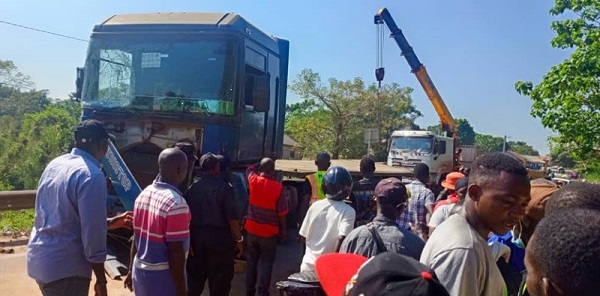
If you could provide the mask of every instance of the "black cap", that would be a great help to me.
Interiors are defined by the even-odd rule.
[[[199,164],[201,172],[202,171],[208,171],[214,168],[218,162],[219,163],[223,158],[223,156],[214,154],[209,152],[209,153],[204,154],[200,159]]]
[[[104,126],[102,122],[93,119],[89,119],[80,122],[76,128],[74,134],[75,140],[78,142],[85,143],[100,139],[109,139],[113,140],[115,139],[114,135],[108,133]]]
[[[364,263],[356,270],[359,260],[353,259],[354,254],[333,253],[321,255],[315,262],[316,271],[321,285],[328,294],[335,295],[402,295],[425,296],[430,295],[443,296],[449,294],[437,278],[434,272],[426,266],[412,258],[392,252],[384,252],[370,259],[364,258]],[[337,275],[355,274],[349,278]],[[346,264],[347,261],[352,261],[352,264]],[[357,271],[352,272],[352,268]]]
[[[408,197],[407,191],[405,186],[400,179],[394,178],[392,177],[381,180],[376,186],[375,189],[375,196],[379,198],[383,197],[384,203],[391,205],[396,206],[407,201]]]

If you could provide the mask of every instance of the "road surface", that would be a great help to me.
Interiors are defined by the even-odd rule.
[[[26,265],[26,247],[21,243],[17,246],[5,246],[4,249],[14,249],[15,253],[11,254],[0,254],[0,295],[41,295],[36,282],[27,276]],[[298,271],[302,256],[302,246],[295,239],[296,235],[296,231],[289,229],[287,241],[279,245],[273,272],[271,291],[271,295],[277,295],[275,288],[275,283],[286,278],[290,274]],[[108,291],[110,296],[130,296],[134,294],[123,288],[123,284],[122,280],[112,280],[108,278]],[[245,295],[245,281],[243,273],[236,273],[232,285],[231,296],[240,296]],[[90,286],[90,295],[93,295],[93,288]],[[206,288],[204,295],[208,295]]]

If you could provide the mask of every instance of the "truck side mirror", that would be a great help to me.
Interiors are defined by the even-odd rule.
[[[78,67],[76,69],[76,87],[75,98],[78,103],[82,96],[82,92],[84,77],[84,68]]]
[[[267,73],[266,75],[255,76],[254,84],[253,99],[254,110],[257,112],[268,112],[270,108],[270,77]]]
[[[433,154],[439,154],[440,146],[439,148],[440,142],[436,140],[434,141],[433,150]]]

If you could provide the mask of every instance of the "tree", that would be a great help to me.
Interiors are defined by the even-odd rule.
[[[540,119],[543,125],[558,133],[555,141],[574,147],[573,155],[580,159],[598,159],[600,155],[600,149],[597,144],[600,140],[600,86],[599,82],[600,74],[600,0],[555,0],[555,6],[549,11],[553,15],[577,16],[552,22],[552,27],[557,35],[552,41],[552,47],[564,49],[569,48],[574,50],[571,56],[558,65],[552,67],[539,84],[534,86],[531,82],[518,81],[515,86],[518,92],[529,97],[533,102],[531,115]]]
[[[35,85],[29,76],[21,73],[13,62],[9,60],[0,60],[0,86],[13,88],[18,89],[31,89],[35,88]]]
[[[539,152],[536,150],[530,145],[525,142],[521,141],[508,141],[506,147],[507,145],[507,150],[511,151],[516,152],[523,155],[528,155],[539,156]]]
[[[24,114],[40,112],[50,105],[52,99],[48,98],[46,90],[30,90],[26,92],[21,92],[16,89],[12,89],[7,97],[0,97],[0,116],[8,115],[9,116],[20,116]]]
[[[305,155],[313,155],[322,151],[329,151],[334,159],[342,157],[351,158],[360,157],[365,154],[366,146],[363,142],[364,128],[378,127],[380,131],[379,139],[387,139],[393,130],[415,125],[414,120],[422,114],[416,110],[410,97],[412,89],[401,87],[397,84],[384,85],[377,97],[375,85],[366,85],[360,77],[352,80],[342,81],[333,78],[329,79],[327,84],[323,83],[318,73],[305,68],[289,88],[302,97],[304,101],[294,104],[287,105],[285,132],[306,148]],[[375,144],[374,150],[382,149],[381,141]]]
[[[456,120],[457,124],[457,128],[459,136],[460,143],[464,145],[472,145],[476,142],[475,141],[476,134],[473,128],[467,119],[458,119]]]
[[[72,131],[79,119],[81,113],[79,104],[73,100],[53,101],[47,96],[47,91],[34,89],[34,85],[28,76],[19,72],[11,61],[0,61],[0,126],[3,126],[0,130],[0,190],[8,190],[35,189],[39,178],[43,169],[51,159],[65,152],[72,143]]]
[[[550,154],[551,160],[552,165],[554,165],[566,168],[574,168],[576,164],[574,160],[571,156],[571,151],[566,145],[558,143],[554,143],[551,148]]]
[[[457,130],[459,135],[459,141],[461,145],[474,145],[476,133],[470,123],[467,119],[462,119],[458,118],[460,119],[456,119],[457,126]],[[428,126],[425,130],[437,133],[438,135],[441,131],[441,124],[432,126]]]
[[[501,152],[503,148],[503,144],[504,140],[502,137],[492,136],[493,135],[476,134],[475,139],[475,145],[477,148],[478,154],[482,154],[494,152]]]

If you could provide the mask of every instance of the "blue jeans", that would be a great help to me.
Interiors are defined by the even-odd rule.
[[[278,244],[277,237],[270,237],[268,238],[260,237],[247,233],[246,258],[246,296],[254,296],[256,293],[256,284],[258,279],[258,295],[262,296],[269,295],[269,291],[271,280],[273,264],[275,260],[277,245]]]
[[[44,283],[37,281],[37,283],[41,291],[43,296],[87,296],[89,292],[90,284],[91,279],[83,277],[76,276],[58,280],[48,283]]]

